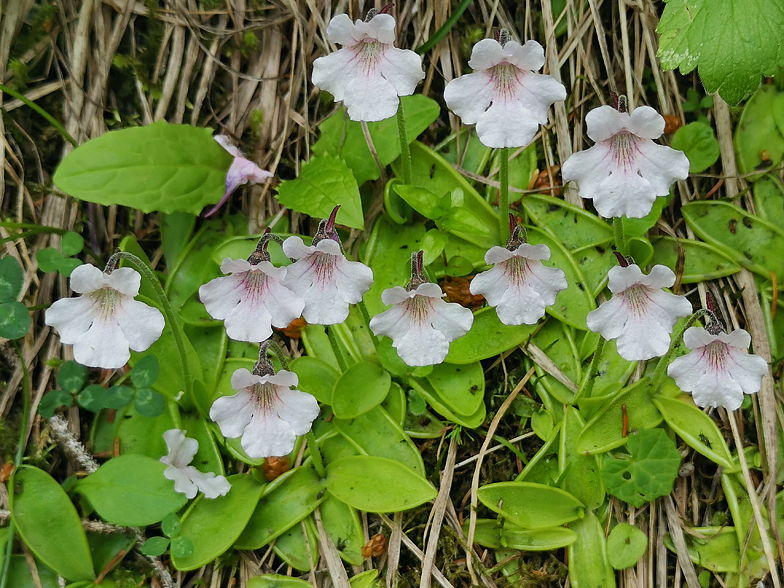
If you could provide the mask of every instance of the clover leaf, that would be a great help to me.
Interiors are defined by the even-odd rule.
[[[84,240],[79,234],[72,232],[68,232],[63,236],[61,246],[61,251],[51,247],[44,248],[36,254],[39,269],[46,273],[55,271],[59,271],[64,277],[69,277],[75,268],[82,264],[81,260],[71,257],[82,251],[84,244]]]

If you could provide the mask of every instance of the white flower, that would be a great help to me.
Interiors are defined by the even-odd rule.
[[[631,114],[617,111],[612,106],[604,105],[591,111],[586,116],[587,134],[596,144],[591,148],[572,155],[562,165],[562,175],[564,182],[574,180],[578,183],[580,196],[587,199],[593,199],[596,210],[604,217],[616,217],[643,218],[649,213],[657,196],[667,196],[673,181],[687,179],[689,171],[689,160],[683,152],[654,143],[653,139],[660,137],[664,131],[665,121],[654,109],[644,106],[636,108]]]
[[[384,304],[394,304],[391,308],[372,318],[369,326],[376,335],[385,335],[390,337],[401,359],[410,366],[423,366],[441,363],[447,355],[451,341],[466,334],[473,324],[473,315],[470,310],[455,303],[448,303],[441,299],[443,294],[439,286],[433,283],[422,283],[411,291],[399,286],[384,290],[381,297]]]
[[[310,430],[312,421],[319,415],[318,401],[311,395],[290,387],[298,385],[298,375],[285,370],[269,375],[256,375],[242,367],[233,373],[231,383],[237,394],[216,399],[210,410],[210,418],[217,422],[223,435],[228,438],[242,437],[241,446],[250,458],[275,457],[285,456],[293,450],[297,436],[306,434]]]
[[[701,407],[715,407],[722,406],[730,410],[736,410],[741,406],[744,393],[751,394],[760,391],[762,377],[768,372],[767,362],[759,356],[747,352],[752,339],[747,331],[739,329],[730,333],[720,332],[714,335],[704,328],[691,327],[684,333],[684,345],[692,351],[684,356],[675,359],[668,367],[668,375],[672,377],[681,390],[692,393],[695,404]]]
[[[307,247],[299,236],[293,236],[286,239],[283,244],[283,251],[290,258],[299,260],[289,266],[283,283],[288,288],[303,298],[305,303],[303,316],[308,323],[326,325],[341,323],[348,317],[349,304],[357,304],[373,282],[373,271],[362,263],[347,260],[341,251],[339,243],[329,238],[323,238],[314,245]]]
[[[160,311],[134,299],[138,295],[142,276],[134,269],[126,267],[117,269],[108,274],[89,264],[85,264],[76,268],[71,275],[70,288],[83,296],[58,300],[45,312],[45,323],[58,330],[62,343],[75,345],[73,350],[75,361],[86,366],[113,369],[123,367],[130,358],[130,349],[140,352],[149,348],[160,336],[164,327],[164,318]]]
[[[175,482],[175,491],[186,495],[188,499],[194,498],[199,490],[204,493],[205,498],[212,499],[225,495],[231,490],[231,485],[225,477],[221,475],[216,476],[213,472],[203,473],[189,465],[198,450],[198,440],[185,437],[185,431],[177,429],[170,429],[163,434],[169,454],[159,459],[168,466],[164,472],[164,477]]]
[[[458,115],[465,124],[475,124],[479,140],[488,147],[517,147],[529,144],[538,130],[539,125],[547,123],[549,106],[556,101],[565,100],[566,92],[565,87],[551,76],[533,73],[544,65],[544,51],[540,44],[531,40],[522,45],[515,41],[507,41],[503,45],[494,39],[484,39],[474,45],[469,65],[475,72],[450,81],[445,88],[444,97],[448,107]]]
[[[617,349],[620,356],[629,361],[645,360],[665,355],[670,347],[670,335],[678,318],[687,316],[692,313],[692,305],[685,297],[672,294],[661,289],[673,285],[676,277],[673,271],[662,265],[654,266],[649,275],[645,275],[635,263],[627,267],[617,266],[608,271],[608,286],[613,295],[611,299],[601,304],[599,308],[588,313],[586,320],[589,330],[600,333],[606,340],[617,339]]]
[[[213,137],[226,151],[235,157],[227,173],[225,193],[219,202],[209,211],[203,216],[208,217],[215,213],[228,199],[235,190],[241,185],[248,183],[257,184],[262,182],[269,178],[274,177],[272,173],[262,169],[254,163],[243,156],[242,152],[235,146],[230,143],[228,137],[224,135],[217,135]]]
[[[261,342],[272,336],[271,324],[277,327],[286,327],[295,319],[300,317],[305,303],[300,297],[287,288],[282,283],[287,271],[285,267],[276,268],[269,261],[263,260],[255,264],[243,259],[224,258],[220,270],[231,275],[214,279],[199,288],[199,295],[209,314],[216,319],[225,319],[225,326],[228,336],[234,340],[254,342]]]
[[[393,46],[395,39],[395,18],[388,14],[377,14],[366,22],[358,20],[353,24],[346,14],[339,14],[331,20],[327,29],[327,35],[330,41],[343,45],[340,50],[314,60],[312,78],[313,84],[331,93],[336,101],[344,101],[350,119],[356,121],[379,121],[395,115],[399,104],[399,96],[411,95],[425,74],[422,68],[421,57],[412,51],[398,49]]]
[[[499,246],[492,247],[485,255],[486,264],[495,264],[493,268],[476,275],[470,283],[471,294],[484,296],[490,306],[494,306],[501,322],[508,325],[534,324],[544,316],[546,306],[554,304],[558,293],[568,287],[564,272],[560,269],[546,267],[540,261],[550,259],[550,249],[544,244],[534,246],[527,243],[521,243],[513,251]]]

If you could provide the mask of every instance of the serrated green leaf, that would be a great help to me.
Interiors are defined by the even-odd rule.
[[[278,187],[278,199],[280,203],[293,210],[307,214],[315,218],[328,218],[335,206],[341,205],[337,215],[337,223],[358,229],[364,229],[364,219],[358,185],[351,171],[342,160],[336,157],[325,155],[313,158],[301,167],[299,175],[297,179],[281,183]]]
[[[644,429],[629,438],[627,445],[630,455],[630,459],[610,459],[604,463],[603,477],[609,493],[638,508],[644,504],[671,492],[681,461],[681,456],[674,444],[662,429]]]
[[[699,173],[707,169],[717,161],[720,155],[720,147],[712,129],[709,125],[702,122],[694,122],[679,128],[674,135],[671,144],[672,148],[683,151],[689,159],[690,165],[690,173]]]
[[[773,75],[784,62],[784,44],[780,42],[780,33],[784,26],[784,2],[776,0],[668,0],[657,29],[660,34],[658,55],[664,69],[680,68],[682,74],[689,73],[696,65],[707,92],[718,92],[729,104],[736,104],[749,95],[760,85],[760,75]]]
[[[620,523],[613,528],[607,540],[607,549],[609,561],[613,568],[618,570],[628,568],[636,564],[645,552],[648,542],[647,537],[641,530],[634,526],[626,523]]]

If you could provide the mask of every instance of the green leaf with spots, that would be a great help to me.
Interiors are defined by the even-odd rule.
[[[618,570],[628,568],[635,565],[645,552],[647,548],[648,542],[647,536],[638,528],[632,525],[625,523],[620,523],[613,528],[608,538],[607,543],[608,559],[613,568]]]
[[[683,253],[681,283],[690,284],[720,278],[739,272],[741,267],[729,257],[710,244],[688,239],[681,239],[680,243]],[[677,271],[679,264],[678,242],[673,237],[662,236],[652,238],[654,253],[651,263],[663,265]]]
[[[745,106],[737,125],[734,142],[737,155],[738,165],[740,173],[762,172],[779,165],[784,157],[784,138],[782,129],[776,125],[776,116],[781,117],[780,111],[784,109],[784,93],[776,91],[774,86],[764,85],[752,97]],[[752,181],[761,176],[751,176]]]

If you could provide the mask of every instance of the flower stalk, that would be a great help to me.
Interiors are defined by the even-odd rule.
[[[624,229],[623,216],[613,217],[613,222],[614,236],[616,249],[622,256],[626,257],[628,254],[628,246]]]
[[[505,146],[500,149],[500,183],[499,206],[499,223],[502,242],[508,239],[510,235],[509,231],[510,229],[507,220],[509,213],[508,182],[509,148]]]
[[[402,100],[398,106],[397,115],[397,124],[403,168],[403,180],[405,185],[410,185],[412,180],[412,165],[406,125],[405,120],[404,108]]]

